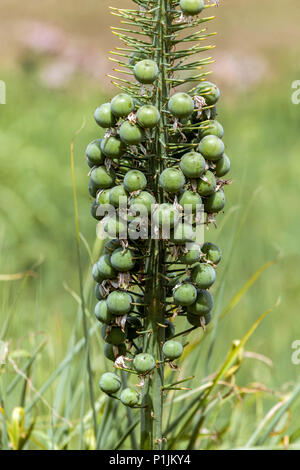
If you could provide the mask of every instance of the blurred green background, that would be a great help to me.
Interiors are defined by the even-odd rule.
[[[34,270],[35,275],[18,280],[0,280],[0,322],[11,351],[31,351],[44,337],[48,341],[33,379],[38,388],[64,356],[78,308],[76,301],[67,290],[79,291],[75,239],[73,198],[70,164],[70,143],[74,134],[85,120],[85,126],[75,142],[75,160],[81,231],[91,247],[95,239],[95,224],[89,213],[88,182],[84,151],[89,141],[99,136],[99,130],[93,120],[93,109],[116,93],[105,74],[112,72],[113,64],[107,61],[108,52],[117,42],[110,32],[110,26],[119,22],[108,14],[108,5],[119,6],[120,2],[103,0],[43,0],[29,0],[20,8],[20,0],[2,0],[0,4],[0,30],[1,52],[0,79],[7,83],[7,104],[0,107],[0,275],[9,275]],[[238,305],[219,326],[210,372],[218,366],[233,340],[242,336],[261,313],[281,299],[281,304],[263,323],[246,347],[273,360],[273,368],[249,358],[239,376],[241,382],[261,381],[269,387],[282,388],[299,377],[300,365],[292,365],[292,341],[299,339],[300,261],[299,181],[300,177],[300,105],[291,104],[292,82],[300,78],[300,33],[298,21],[300,10],[299,1],[221,0],[216,19],[208,28],[219,32],[212,41],[216,46],[212,80],[220,86],[222,93],[218,118],[225,128],[225,141],[232,164],[231,176],[233,183],[227,190],[228,199],[225,216],[219,216],[220,231],[211,228],[205,237],[212,241],[217,240],[224,253],[224,259],[218,275],[219,281],[227,261],[229,265],[224,302],[225,306],[260,266],[280,255],[280,259],[261,276]],[[100,343],[95,341],[92,362],[96,380],[103,365]],[[246,219],[231,256],[230,251],[235,224],[241,222],[246,213]],[[85,271],[89,273],[90,263],[88,254],[83,245],[82,254]],[[89,293],[88,306],[92,312],[94,301]],[[122,0],[122,8],[131,5],[130,1]],[[21,364],[23,359],[17,355],[16,361]]]

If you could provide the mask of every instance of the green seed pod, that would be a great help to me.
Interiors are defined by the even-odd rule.
[[[101,256],[96,264],[97,264],[98,271],[101,279],[99,282],[96,278],[97,283],[107,279],[115,279],[117,275],[116,271],[114,269],[111,264],[110,260],[110,256],[106,254],[105,254]]]
[[[110,260],[112,265],[117,271],[122,272],[126,272],[131,270],[134,268],[135,264],[134,256],[132,251],[127,249],[128,250],[123,250],[123,248],[119,248],[115,250],[111,256],[111,260]]]
[[[193,113],[194,109],[194,102],[192,98],[186,93],[177,93],[171,97],[168,103],[168,108],[172,115],[179,119],[186,118],[188,118]]]
[[[207,105],[210,106],[215,105],[218,100],[219,100],[220,96],[220,92],[217,86],[211,82],[205,81],[199,84],[193,92],[193,95],[199,95],[204,97]]]
[[[102,391],[108,394],[113,394],[117,392],[118,392],[121,387],[121,381],[119,377],[115,374],[110,372],[107,372],[102,375],[99,382],[99,385]]]
[[[205,242],[201,249],[201,250],[207,260],[212,262],[213,264],[217,264],[221,261],[222,257],[222,252],[220,248],[215,244],[210,242]]]
[[[117,346],[107,343],[105,343],[104,348],[104,353],[105,357],[113,362],[120,356],[125,356],[126,354],[126,348],[125,344],[121,344]]]
[[[199,146],[198,147],[199,152],[208,160],[211,161],[217,161],[223,156],[225,148],[224,144],[220,138],[214,135],[206,135],[200,142]]]
[[[201,196],[208,196],[214,193],[216,189],[216,179],[214,175],[211,171],[207,170],[204,174],[200,180],[199,180],[197,188],[198,192]]]
[[[97,215],[97,211],[99,207],[99,203],[98,205],[96,201],[93,201],[91,205],[90,210],[92,217],[96,219],[97,220],[101,220],[102,217],[101,217]]]
[[[202,138],[209,135],[214,135],[221,139],[224,135],[224,131],[222,126],[218,121],[214,120],[210,120],[210,121],[203,123],[203,125],[200,129],[199,133],[201,138]]]
[[[121,126],[119,131],[122,142],[128,145],[137,145],[141,143],[144,139],[145,138],[144,131],[139,126],[135,124],[131,124],[129,121],[125,121]]]
[[[211,312],[208,313],[200,316],[192,314],[193,313],[188,312],[187,315],[187,319],[189,323],[193,326],[197,326],[198,327],[202,326],[201,320],[202,321],[204,321],[204,325],[207,326],[210,322],[212,318]]]
[[[127,202],[128,192],[125,190],[124,185],[119,185],[110,189],[109,194],[109,202],[115,207],[119,207],[120,203],[126,204]]]
[[[145,207],[149,215],[150,212],[151,214],[151,209],[152,207],[156,202],[154,197],[149,192],[145,191],[141,191],[138,195],[132,197],[130,201],[130,207],[131,211],[134,211],[137,215],[138,211],[140,211],[144,213],[143,207],[144,209]]]
[[[160,114],[158,110],[155,106],[151,105],[145,105],[140,108],[137,113],[137,121],[140,126],[146,129],[151,129],[155,127],[158,123],[160,119]]]
[[[97,194],[98,189],[94,182],[90,178],[88,185],[88,190],[91,197],[95,198]]]
[[[104,300],[99,300],[101,301],[97,303],[95,307],[95,315],[98,321],[102,322],[103,323],[108,324],[112,323],[113,319],[113,317],[111,313],[109,311],[107,306],[107,302]]]
[[[99,205],[109,205],[110,203],[109,197],[110,189],[105,189],[107,190],[103,190],[99,192],[98,193],[96,199],[96,203]]]
[[[173,289],[173,294],[174,300],[177,305],[184,306],[189,306],[193,304],[196,300],[197,298],[197,289],[192,285],[194,284],[186,283],[178,286]]]
[[[178,201],[181,206],[188,212],[189,209],[193,213],[200,210],[202,205],[202,201],[201,196],[197,193],[193,191],[188,190],[184,190],[181,194]]]
[[[134,67],[134,75],[137,81],[138,81],[143,84],[151,84],[157,79],[159,71],[157,65],[154,61],[146,59],[136,63]]]
[[[140,374],[146,374],[152,371],[155,367],[155,361],[152,355],[151,355],[147,353],[140,353],[135,356],[133,363],[134,369]]]
[[[96,299],[100,301],[103,300],[103,297],[100,290],[100,284],[96,283],[98,284],[95,285],[94,292]]]
[[[221,211],[224,207],[226,202],[225,195],[223,190],[222,190],[217,191],[217,192],[205,199],[204,204],[204,206],[205,212],[210,213],[217,213]]]
[[[184,175],[189,178],[198,178],[203,174],[205,170],[206,164],[205,160],[201,154],[194,151],[193,151],[186,153],[181,159],[180,163],[180,167]]]
[[[103,278],[99,271],[98,265],[96,262],[93,266],[92,271],[92,275],[94,279],[97,283],[101,283],[103,280]]]
[[[216,274],[214,269],[210,264],[202,263],[198,263],[193,267],[192,272],[191,278],[193,283],[198,287],[202,289],[206,289],[212,286],[215,281],[216,277]]]
[[[111,105],[110,103],[107,103],[103,104],[95,110],[94,117],[96,122],[100,127],[105,128],[109,128],[114,126],[116,122],[116,119],[111,110]]]
[[[140,320],[136,317],[128,317],[126,322],[127,338],[130,341],[134,340],[135,338],[139,337],[138,331],[142,331],[142,324]]]
[[[217,161],[216,166],[216,176],[218,177],[222,177],[226,175],[230,170],[231,166],[231,163],[229,158],[226,154],[222,154],[224,155]]]
[[[126,339],[126,333],[122,331],[122,329],[114,326],[112,327],[108,325],[104,324],[102,327],[101,334],[103,339],[108,343],[113,345],[118,346],[124,343]],[[108,330],[109,328],[109,330],[108,334],[106,334]]]
[[[107,254],[111,254],[118,248],[120,248],[121,244],[119,239],[115,238],[107,241],[104,246],[104,253]]]
[[[172,228],[177,225],[177,224],[179,220],[179,213],[175,206],[169,203],[164,203],[160,205],[154,210],[153,215],[153,221],[156,226],[162,227],[165,223],[169,225]]]
[[[145,176],[141,171],[137,170],[131,170],[126,173],[126,174],[123,181],[125,189],[129,192],[134,192],[142,190],[147,186],[147,181]]]
[[[199,245],[196,243],[192,243],[191,245],[190,243],[186,253],[181,256],[180,258],[180,262],[187,265],[192,265],[200,261],[201,254],[201,250]]]
[[[194,16],[199,14],[204,8],[204,0],[180,0],[180,7],[183,13],[188,16]]]
[[[127,234],[127,225],[125,221],[118,217],[109,217],[104,227],[104,231],[111,237],[122,237]]]
[[[120,158],[125,152],[125,148],[124,144],[118,137],[114,136],[112,136],[102,139],[101,144],[101,149],[104,154],[108,157],[112,159],[113,158]]]
[[[131,309],[132,298],[131,297],[128,293],[121,291],[113,291],[108,295],[107,300],[107,305],[109,312],[113,314],[113,315],[122,316],[128,313]]]
[[[103,164],[104,162],[105,157],[101,149],[101,143],[102,139],[97,139],[88,144],[86,151],[86,155],[88,163],[93,166],[99,166]]]
[[[170,235],[170,241],[178,245],[182,245],[188,242],[194,241],[195,237],[195,233],[193,228],[191,224],[185,223],[179,223],[173,230]]]
[[[91,179],[94,185],[99,189],[105,189],[109,188],[113,185],[115,178],[115,174],[113,170],[112,169],[108,171],[107,170],[105,166],[101,166],[99,167],[95,167],[91,172]]]
[[[181,170],[173,168],[166,168],[161,174],[159,180],[160,185],[164,190],[165,191],[171,193],[177,193],[181,191],[185,183],[185,179],[184,175]]]
[[[114,116],[118,117],[118,118],[122,117],[126,117],[133,111],[135,107],[133,98],[130,95],[123,93],[117,95],[112,99],[111,104],[111,110]]]
[[[131,407],[138,405],[139,401],[139,394],[133,389],[129,388],[125,388],[121,393],[120,398],[121,402],[126,406]]]
[[[166,342],[165,342],[163,346],[163,353],[166,358],[172,360],[178,359],[182,354],[183,352],[183,348],[182,344],[176,341],[170,340]]]
[[[212,296],[209,291],[201,289],[197,291],[197,299],[192,305],[188,306],[188,312],[194,314],[192,315],[200,316],[204,315],[208,313],[212,310],[214,301]]]

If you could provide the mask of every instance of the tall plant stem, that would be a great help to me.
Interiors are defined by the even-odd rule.
[[[162,347],[165,337],[165,329],[158,324],[164,324],[164,306],[165,294],[161,277],[164,267],[164,246],[162,241],[150,239],[150,256],[147,263],[147,274],[151,275],[147,282],[145,296],[146,302],[149,306],[147,310],[147,318],[145,324],[145,330],[151,330],[150,338],[145,338],[144,351],[150,354],[155,358],[157,366],[151,376],[147,376],[143,389],[143,407],[141,413],[141,448],[159,450],[163,447],[162,424],[162,416],[164,373],[164,365],[162,359]],[[161,118],[154,141],[152,154],[156,156],[151,159],[151,174],[153,175],[152,190],[159,204],[164,202],[163,192],[158,184],[159,176],[164,168],[166,157],[166,146],[168,137],[167,130],[166,116],[164,112],[169,96],[170,88],[167,80],[167,54],[171,48],[168,40],[170,16],[170,5],[168,0],[157,0],[157,9],[154,16],[154,36],[155,60],[159,67],[159,74],[154,103],[161,113]]]

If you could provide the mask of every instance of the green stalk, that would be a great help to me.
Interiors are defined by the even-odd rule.
[[[141,411],[141,449],[162,449],[162,420],[164,373],[164,367],[162,355],[162,345],[165,339],[165,329],[157,324],[164,324],[164,306],[165,294],[161,279],[162,270],[165,265],[163,241],[150,239],[150,257],[147,269],[147,274],[150,278],[146,285],[145,299],[149,306],[145,329],[152,329],[150,341],[145,340],[144,351],[150,354],[155,358],[157,366],[151,377],[147,376],[145,383],[142,402],[144,407]],[[168,0],[157,0],[157,8],[154,19],[155,26],[154,31],[155,60],[159,68],[158,84],[154,103],[160,112],[161,116],[152,152],[155,156],[151,163],[151,172],[153,176],[152,190],[156,199],[160,203],[164,202],[163,190],[158,187],[158,178],[164,168],[164,163],[166,156],[166,145],[168,141],[167,125],[164,110],[169,97],[170,86],[167,80],[167,55],[171,48],[166,38],[169,32],[170,6]]]

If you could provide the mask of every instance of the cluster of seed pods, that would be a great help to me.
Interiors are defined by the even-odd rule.
[[[223,177],[230,171],[230,162],[223,143],[223,127],[216,119],[220,92],[216,85],[202,78],[188,90],[171,92],[172,79],[164,89],[161,67],[156,54],[138,48],[119,55],[128,56],[128,63],[121,63],[135,79],[126,86],[121,82],[121,92],[110,101],[97,108],[94,115],[96,123],[105,130],[105,136],[88,144],[86,157],[90,170],[89,192],[92,199],[91,214],[100,224],[106,240],[103,253],[93,268],[92,274],[96,283],[95,294],[97,301],[94,314],[102,326],[102,336],[105,343],[104,354],[116,367],[140,376],[140,385],[162,363],[167,363],[176,368],[174,361],[183,354],[183,344],[175,336],[176,317],[185,317],[191,327],[205,327],[211,321],[213,297],[209,290],[216,278],[216,268],[221,259],[221,250],[213,243],[199,241],[196,236],[196,224],[215,224],[215,217],[225,206],[224,186],[229,182]],[[139,392],[132,388],[125,388],[117,395],[121,388],[121,381],[118,375],[108,371],[100,378],[100,389],[106,393],[119,398],[125,406],[141,407]],[[190,24],[204,8],[204,0],[173,0],[175,25]],[[162,331],[160,345],[161,351],[158,358],[148,352],[149,338],[153,332],[149,327],[149,316],[158,303],[161,313],[159,327]],[[147,1],[135,2],[143,5],[138,15],[142,20]],[[152,292],[159,284],[158,300]],[[119,14],[130,19],[131,12]],[[188,219],[183,213],[188,206]],[[149,8],[154,6],[155,0],[149,2]]]

